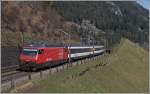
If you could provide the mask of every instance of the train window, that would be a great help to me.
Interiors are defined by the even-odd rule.
[[[37,50],[35,49],[28,49],[24,48],[22,51],[22,53],[23,55],[34,56],[37,54]]]
[[[34,56],[37,54],[37,51],[27,51],[23,50],[23,54],[25,55]]]
[[[83,49],[71,49],[71,53],[78,53],[89,52],[90,50],[90,48],[85,48]]]
[[[95,51],[103,49],[101,48],[95,48]]]
[[[100,47],[102,48],[95,48],[95,51],[104,49],[104,47]]]
[[[44,52],[44,50],[42,49],[38,51],[38,54],[43,54]]]

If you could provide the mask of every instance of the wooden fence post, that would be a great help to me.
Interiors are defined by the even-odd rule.
[[[31,80],[31,73],[29,71],[28,76],[29,80]]]
[[[56,72],[58,72],[58,67],[56,67]]]
[[[70,67],[72,67],[72,62],[70,62]]]
[[[68,68],[68,62],[67,64],[67,70]]]
[[[64,63],[62,66],[62,70],[64,70]]]
[[[11,88],[14,88],[15,86],[14,80],[12,76],[11,81]]]
[[[77,61],[76,66],[78,66],[78,62],[80,61]]]
[[[40,78],[42,78],[43,74],[41,70],[40,73]]]
[[[49,74],[51,75],[51,67],[49,70]]]

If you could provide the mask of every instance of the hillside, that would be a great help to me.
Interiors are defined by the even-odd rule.
[[[106,32],[106,37],[108,41],[109,39],[109,45],[112,44],[114,44],[114,39],[120,39],[119,36],[128,38],[129,39],[142,45],[148,46],[148,41],[149,25],[148,27],[149,19],[149,11],[145,9],[141,6],[135,1],[111,1],[104,1],[98,2],[100,1],[88,2],[81,1],[79,2],[65,2],[59,1],[61,2],[53,2],[53,4],[52,6],[57,9],[58,13],[63,16],[66,20],[72,21],[72,20],[77,23],[81,23],[84,19],[91,21],[97,28],[102,30],[102,31]]]
[[[101,2],[96,1],[92,2],[66,2],[60,1],[54,2],[56,1],[50,2],[51,1],[45,2],[6,2],[2,2],[2,46],[13,46],[22,45],[22,41],[24,36],[24,42],[30,43],[34,41],[39,42],[43,41],[47,43],[67,44],[67,36],[62,32],[67,32],[67,34],[70,30],[71,38],[72,40],[78,43],[81,42],[81,38],[85,35],[83,28],[80,28],[82,24],[83,21],[86,20],[93,24],[94,28],[98,28],[98,34],[94,34],[94,39],[96,42],[95,44],[99,44],[97,42],[101,42],[102,43],[104,41],[101,41],[100,37],[104,37],[106,38],[102,40],[107,40],[109,45],[116,43],[114,42],[120,40],[120,37],[125,37],[133,41],[145,46],[148,46],[148,34],[149,28],[148,24],[149,20],[148,14],[148,10],[144,9],[144,8],[134,1],[116,2],[101,1]],[[96,30],[91,29],[96,33],[97,33]],[[100,34],[105,31],[105,34]],[[91,32],[91,30],[89,31],[85,30],[88,32]],[[16,38],[13,38],[14,34]]]
[[[116,92],[140,93],[144,93],[148,92],[148,52],[147,52],[142,48],[138,47],[137,45],[130,41],[126,39],[123,39],[117,47],[113,48],[113,52],[111,54],[102,56],[99,60],[70,68],[67,70],[62,71],[52,75],[45,80],[38,81],[33,81],[33,87],[31,88],[26,89],[22,90],[18,90],[18,92],[69,92],[92,92],[90,93],[102,92],[106,93],[111,92],[111,93]],[[90,69],[87,71],[82,75],[75,77],[77,78],[72,78],[72,76],[78,75],[80,72],[85,70],[88,68]],[[109,63],[105,66],[101,67],[101,66],[94,68],[95,65],[102,63],[100,64]]]
[[[67,24],[70,22],[64,21],[64,18],[58,14],[56,10],[53,8],[51,8],[51,2],[46,2],[49,4],[48,8],[45,9],[46,3],[44,2],[9,2],[5,1],[7,2],[2,2],[2,25],[2,46],[14,46],[23,45],[22,41],[24,41],[24,43],[41,42],[43,41],[51,43],[55,42],[56,44],[65,43],[63,42],[67,43],[67,36],[63,33],[60,32],[62,31],[66,32],[66,30],[69,30],[70,26]],[[74,37],[77,37],[75,34]],[[78,38],[74,38],[74,40],[76,39]]]

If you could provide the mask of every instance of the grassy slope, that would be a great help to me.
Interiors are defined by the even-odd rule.
[[[33,82],[35,83],[35,87],[29,90],[25,91],[26,92],[148,92],[148,52],[137,46],[128,40],[125,39],[121,41],[121,44],[116,47],[110,55],[103,56],[102,58],[96,61],[85,64],[78,66],[76,66],[67,70],[57,73],[49,77],[48,80],[44,80],[37,82]],[[91,69],[84,74],[85,75],[79,76],[75,79],[71,78],[72,75],[75,75],[82,71],[86,69],[88,66]],[[90,67],[99,63],[111,63],[103,67],[94,68]]]

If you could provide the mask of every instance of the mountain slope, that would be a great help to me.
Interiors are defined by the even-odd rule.
[[[69,31],[69,27],[71,27],[67,25],[67,21],[63,20],[65,19],[59,15],[55,9],[51,7],[51,2],[16,2],[18,1],[10,2],[5,1],[3,2],[2,3],[2,42],[2,46],[15,46],[22,45],[22,37],[24,37],[24,42],[26,43],[36,41],[34,42],[39,42],[42,40],[46,42],[53,43],[60,43],[58,44],[65,42],[67,39],[66,35],[63,33],[60,32],[62,31],[66,32],[67,28]],[[16,38],[12,38],[11,36],[13,36],[16,35]],[[48,3],[48,7],[45,7],[47,3]],[[8,40],[7,41],[7,36],[10,39]],[[75,34],[73,35],[76,37],[77,37]],[[22,32],[24,33],[21,33]]]
[[[108,32],[108,34],[112,34],[112,36],[116,34],[117,32],[118,36],[122,36],[127,38],[135,42],[137,42],[141,44],[148,44],[148,35],[149,27],[148,25],[149,21],[148,10],[144,9],[144,8],[134,1],[105,1],[83,2],[85,1],[77,2],[63,2],[59,1],[61,2],[54,2],[52,6],[57,9],[58,12],[59,10],[59,14],[63,16],[65,19],[70,21],[72,20],[77,23],[81,23],[83,19],[85,19],[90,20],[94,25],[95,23],[96,27],[104,31],[104,32]]]

